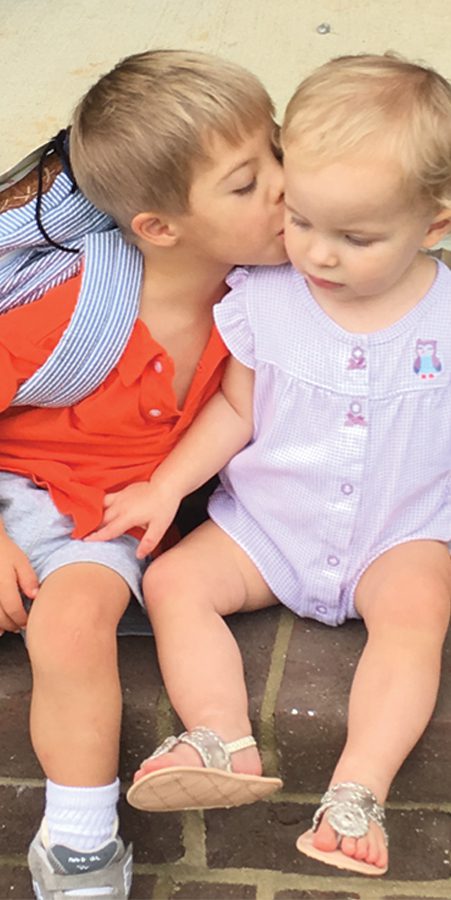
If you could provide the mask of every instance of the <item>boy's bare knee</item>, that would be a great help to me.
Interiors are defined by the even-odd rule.
[[[27,629],[27,647],[33,667],[59,672],[94,665],[99,666],[103,655],[111,652],[112,644],[115,640],[116,628],[116,618],[105,613],[105,598],[99,598],[97,602],[92,598],[88,604],[85,596],[77,596],[76,589],[70,597],[60,598],[58,603],[39,603],[39,598],[30,612]]]

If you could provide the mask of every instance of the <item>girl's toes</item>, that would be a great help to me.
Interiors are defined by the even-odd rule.
[[[336,832],[329,824],[325,816],[323,817],[318,828],[313,837],[313,844],[317,849],[325,851],[332,851],[336,849],[338,844]]]
[[[388,864],[388,849],[382,837],[380,842],[378,841],[374,857],[374,864],[381,868],[386,868]]]
[[[357,842],[356,838],[348,837],[343,837],[341,841],[341,849],[343,853],[347,856],[351,857],[355,857],[356,853],[357,846]]]
[[[356,840],[356,849],[354,855],[356,860],[363,861],[368,861],[368,843],[367,836],[365,836]]]
[[[153,758],[150,757],[143,762],[133,777],[134,782],[140,780],[143,776],[159,770],[177,766],[184,766],[201,767],[202,765],[199,755],[195,749],[188,745],[179,744],[171,751]]]

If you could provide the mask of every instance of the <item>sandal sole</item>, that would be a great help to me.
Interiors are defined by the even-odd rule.
[[[159,769],[142,777],[130,787],[127,793],[127,800],[129,804],[138,809],[152,812],[236,807],[256,802],[282,788],[283,783],[280,779],[226,772],[213,768],[178,767]]]
[[[296,843],[297,850],[310,858],[338,868],[356,872],[369,876],[383,876],[387,871],[389,867],[381,868],[347,856],[339,850],[331,851],[323,851],[314,847],[312,842],[315,833],[310,829],[299,837]]]

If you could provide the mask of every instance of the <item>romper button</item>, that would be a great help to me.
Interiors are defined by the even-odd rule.
[[[343,483],[341,486],[341,490],[345,495],[349,495],[352,494],[354,489],[352,484],[348,483]]]
[[[327,561],[330,566],[334,567],[338,565],[340,561],[339,558],[334,555],[330,555],[329,557],[328,555]]]
[[[154,409],[149,410],[149,415],[153,417],[159,417],[161,414],[161,410],[157,408],[152,408]]]
[[[321,615],[323,615],[327,613],[327,608],[326,606],[322,604],[318,604],[316,607],[316,612]]]
[[[162,361],[157,360],[154,364],[154,369],[157,373],[161,373],[163,370],[163,366],[161,362]]]

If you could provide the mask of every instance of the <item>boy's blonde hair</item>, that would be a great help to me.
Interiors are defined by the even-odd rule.
[[[209,140],[216,134],[233,146],[238,145],[245,136],[271,121],[274,111],[272,101],[260,81],[244,68],[209,54],[174,50],[156,50],[134,55],[122,60],[90,89],[75,109],[70,137],[70,157],[75,177],[80,188],[97,207],[110,215],[127,231],[133,216],[141,212],[152,211],[180,214],[189,211],[189,195],[195,170],[209,161]]]
[[[288,105],[282,129],[282,143],[284,150],[295,145],[301,164],[314,167],[360,153],[366,157],[383,151],[400,162],[406,189],[411,197],[421,197],[432,208],[451,207],[451,84],[433,69],[412,63],[393,53],[381,55],[360,55],[339,57],[322,66],[300,84]]]

